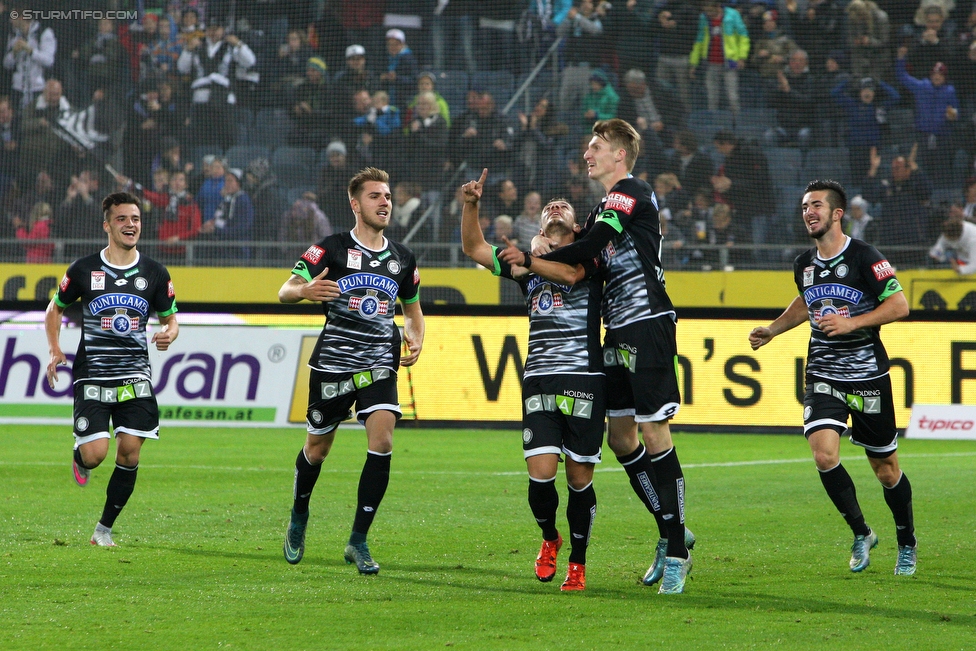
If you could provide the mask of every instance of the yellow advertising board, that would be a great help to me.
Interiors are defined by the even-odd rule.
[[[761,323],[743,320],[681,319],[678,325],[679,375],[683,404],[674,424],[755,427],[800,426],[802,419],[803,366],[810,330],[805,324],[781,336],[759,351],[752,351],[746,339],[750,330]],[[422,421],[517,421],[521,418],[520,397],[520,374],[527,347],[527,319],[523,317],[428,317],[425,350],[408,377],[402,368],[399,379],[401,402],[406,410],[412,394],[418,419]],[[898,424],[903,427],[908,424],[911,403],[946,404],[953,403],[976,404],[976,328],[966,323],[901,322],[884,326],[882,335],[893,364],[891,373]]]
[[[790,271],[725,271],[702,272],[668,270],[667,277],[669,294],[677,308],[783,308],[797,295]],[[180,303],[199,303],[277,304],[277,291],[290,274],[287,268],[174,267],[170,268]],[[422,268],[422,300],[426,303],[457,305],[500,305],[500,280],[481,268]],[[976,277],[962,277],[950,270],[905,270],[898,274],[912,309],[976,309]],[[7,301],[49,301],[66,269],[66,265],[0,264],[0,299]]]

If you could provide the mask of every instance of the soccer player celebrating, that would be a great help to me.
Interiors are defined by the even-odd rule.
[[[524,293],[530,321],[529,350],[523,377],[523,448],[529,476],[528,497],[530,508],[543,533],[543,543],[535,564],[536,577],[545,583],[552,580],[556,571],[556,556],[563,542],[555,523],[559,498],[555,483],[560,454],[566,454],[566,471],[569,494],[567,513],[572,546],[567,573],[561,591],[585,590],[586,551],[596,510],[596,497],[592,484],[594,464],[600,462],[605,412],[605,384],[599,338],[601,281],[595,260],[574,268],[564,265],[565,277],[557,284],[498,259],[498,248],[487,243],[478,222],[480,201],[487,172],[485,168],[480,179],[461,186],[464,199],[461,230],[463,250],[470,258],[502,277],[516,279]],[[558,246],[572,243],[579,229],[572,206],[565,200],[555,198],[542,209],[541,232]]]
[[[656,517],[660,535],[654,561],[642,580],[647,586],[663,580],[659,590],[661,594],[681,594],[692,563],[689,551],[695,539],[684,527],[684,478],[671,437],[669,422],[681,405],[676,373],[676,314],[664,285],[664,272],[660,258],[662,235],[656,200],[650,185],[630,174],[639,153],[641,137],[631,124],[616,118],[595,123],[592,137],[584,154],[589,178],[599,181],[608,193],[587,217],[583,237],[540,258],[510,246],[498,254],[508,264],[519,264],[550,280],[556,263],[577,264],[601,256],[606,280],[602,300],[602,313],[606,330],[603,352],[607,382],[608,444],[626,470],[636,494]],[[644,443],[637,438],[639,425]]]
[[[324,460],[332,446],[338,425],[350,416],[355,402],[359,422],[365,425],[368,449],[359,483],[357,509],[344,558],[363,574],[378,574],[380,566],[372,559],[366,536],[388,486],[394,426],[401,415],[397,392],[397,368],[415,364],[423,348],[424,320],[419,301],[420,276],[413,254],[405,247],[384,237],[393,207],[387,172],[369,167],[354,175],[347,188],[356,223],[351,232],[335,234],[309,247],[279,291],[279,301],[294,304],[304,299],[322,303],[326,322],[311,355],[306,442],[296,459],[294,502],[284,544],[284,559],[295,565],[303,558],[310,499]],[[401,358],[401,337],[394,320],[396,298],[402,300],[407,354]]]
[[[59,343],[64,308],[81,299],[83,312],[82,337],[73,363],[74,477],[79,486],[87,486],[91,471],[106,458],[109,447],[109,419],[116,435],[116,467],[107,485],[105,506],[90,541],[97,546],[115,546],[111,529],[135,488],[141,447],[145,439],[158,439],[159,413],[152,385],[146,330],[150,310],[156,312],[162,328],[150,340],[163,352],[175,341],[179,333],[174,287],[166,267],[140,254],[136,247],[141,233],[141,215],[138,199],[129,193],[112,193],[102,200],[103,228],[108,235],[108,246],[100,252],[71,263],[45,314],[45,328],[50,351],[47,378],[52,389],[57,381],[58,367],[68,363]]]
[[[914,533],[911,484],[899,467],[897,456],[897,435],[887,353],[880,339],[880,326],[908,316],[909,307],[891,264],[874,247],[843,234],[842,220],[847,204],[845,191],[838,182],[816,180],[807,185],[801,206],[804,224],[816,247],[798,256],[794,263],[794,278],[799,294],[770,326],[753,328],[748,339],[754,351],[777,336],[809,320],[811,328],[806,371],[806,391],[804,399],[804,430],[825,490],[854,533],[850,570],[858,573],[869,567],[869,551],[878,544],[878,537],[866,523],[857,499],[854,483],[839,459],[840,435],[849,432],[852,443],[862,447],[874,472],[884,489],[884,498],[894,518],[898,548],[895,575],[913,575],[916,568],[916,539]]]

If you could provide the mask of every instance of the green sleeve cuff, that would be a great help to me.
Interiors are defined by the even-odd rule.
[[[62,308],[66,308],[69,304],[64,303],[60,300],[58,292],[57,294],[56,292],[53,298],[54,302],[60,307]]]
[[[611,210],[608,210],[601,213],[598,217],[596,221],[606,223],[619,233],[621,233],[624,229],[615,211]]]
[[[167,317],[178,312],[178,309],[175,301],[170,309],[163,312],[158,312],[157,315],[159,317]]]
[[[490,270],[494,276],[501,276],[501,267],[497,255],[499,247],[491,244],[493,264],[493,268]]]
[[[882,302],[892,295],[899,292],[904,291],[898,280],[893,278],[894,279],[889,280],[886,286],[884,291],[878,298]]]
[[[418,292],[413,298],[407,299],[401,299],[402,304],[411,304],[417,302],[419,299],[419,290]]]

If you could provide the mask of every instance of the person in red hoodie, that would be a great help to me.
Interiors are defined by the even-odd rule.
[[[187,191],[186,172],[179,171],[172,174],[170,178],[168,192],[159,192],[147,189],[137,183],[131,184],[149,203],[162,210],[157,221],[158,227],[157,238],[166,244],[160,247],[161,252],[173,258],[182,258],[185,254],[185,247],[176,245],[185,240],[193,238],[199,233],[201,226],[201,211],[192,194]],[[130,179],[119,177],[119,182],[127,186],[131,183]]]
[[[51,238],[50,228],[53,212],[50,204],[43,202],[36,202],[32,208],[26,229],[23,220],[19,217],[13,217],[12,224],[16,230],[16,237],[20,240],[47,240]],[[54,249],[54,243],[43,243],[41,244],[25,244],[25,263],[51,263]]]

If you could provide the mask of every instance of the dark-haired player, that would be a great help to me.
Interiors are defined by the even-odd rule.
[[[334,234],[309,247],[279,291],[280,302],[296,303],[304,299],[322,304],[326,322],[311,355],[306,441],[296,460],[293,508],[283,547],[285,559],[293,565],[301,561],[304,551],[310,496],[333,443],[338,425],[349,417],[355,402],[358,420],[366,427],[368,450],[359,483],[356,515],[344,557],[363,574],[378,574],[380,566],[372,559],[366,536],[388,486],[394,426],[401,415],[397,391],[397,368],[415,364],[421,352],[424,336],[424,321],[419,301],[420,276],[414,256],[405,246],[387,239],[383,233],[389,225],[393,205],[387,172],[371,167],[358,172],[350,181],[347,194],[357,223],[350,232]],[[401,358],[401,337],[394,320],[396,299],[403,304],[406,356]]]
[[[627,473],[634,491],[656,518],[660,535],[653,562],[642,580],[647,586],[662,580],[660,594],[681,594],[692,563],[689,548],[695,541],[684,525],[684,478],[671,437],[669,421],[679,410],[680,400],[676,372],[676,313],[665,288],[664,271],[660,258],[662,235],[656,199],[649,184],[630,175],[640,151],[641,136],[630,124],[620,118],[596,122],[584,157],[589,178],[599,181],[608,193],[587,218],[584,237],[539,259],[510,247],[498,255],[510,264],[520,264],[547,278],[555,263],[576,264],[601,256],[606,278],[602,301],[602,313],[606,330],[603,352],[607,382],[608,444]],[[639,425],[644,443],[637,438]]]
[[[159,423],[158,407],[152,385],[146,330],[149,314],[155,311],[162,327],[151,337],[158,350],[166,351],[179,334],[174,288],[166,267],[140,254],[136,247],[141,233],[141,216],[138,199],[129,193],[112,193],[103,200],[103,227],[108,236],[107,248],[71,263],[46,312],[45,327],[50,351],[47,379],[53,389],[60,366],[68,363],[59,343],[64,308],[81,299],[83,314],[82,337],[72,366],[74,402],[74,456],[72,465],[75,480],[81,487],[88,484],[91,471],[107,457],[110,436],[109,420],[116,436],[116,467],[107,485],[104,509],[90,541],[93,545],[115,546],[111,533],[115,521],[135,488],[141,446],[146,438],[158,439]]]
[[[869,551],[878,544],[878,537],[866,523],[857,499],[854,483],[839,459],[840,435],[847,433],[853,443],[863,448],[874,473],[884,488],[884,497],[895,521],[898,550],[895,575],[913,575],[916,567],[916,548],[912,504],[912,488],[906,475],[900,470],[897,455],[897,435],[887,353],[880,339],[880,326],[908,316],[909,308],[892,266],[874,247],[845,235],[841,224],[847,201],[843,187],[834,181],[815,181],[807,184],[801,205],[803,222],[816,247],[798,256],[794,264],[794,278],[799,294],[782,314],[767,327],[753,328],[748,338],[754,351],[775,337],[809,320],[811,330],[806,369],[806,391],[804,401],[804,430],[825,490],[854,533],[850,570],[860,573],[870,565]]]
[[[464,253],[499,276],[518,280],[529,312],[529,344],[522,385],[523,413],[522,446],[529,476],[528,493],[529,505],[544,538],[535,566],[536,578],[548,583],[556,573],[556,556],[563,542],[555,524],[559,498],[555,483],[560,456],[564,453],[569,497],[566,511],[572,547],[566,576],[561,591],[584,591],[586,554],[597,503],[592,483],[594,467],[601,459],[606,397],[600,340],[600,298],[603,286],[594,261],[579,267],[565,266],[566,277],[556,283],[499,260],[497,248],[486,241],[478,222],[479,206],[487,173],[485,169],[479,181],[470,181],[461,187],[464,200],[461,230]],[[579,229],[572,206],[566,200],[554,199],[544,207],[541,216],[541,232],[558,246],[572,243]]]

